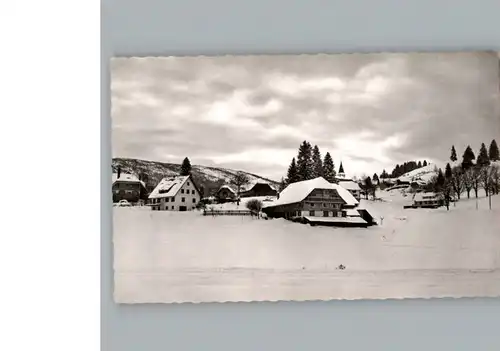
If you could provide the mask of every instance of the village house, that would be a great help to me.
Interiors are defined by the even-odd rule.
[[[354,197],[358,202],[361,198],[361,194],[362,190],[358,183],[356,182],[352,179],[346,177],[343,166],[341,161],[339,168],[339,170],[335,178],[335,183],[339,184],[340,185],[345,189],[349,191]]]
[[[433,192],[427,192],[423,193],[417,193],[415,194],[413,199],[413,203],[411,207],[416,208],[437,208],[444,205],[444,200],[442,196]]]
[[[275,188],[271,185],[262,181],[254,181],[240,188],[240,198],[251,197],[255,197],[276,196],[277,192]],[[215,196],[219,202],[223,202],[236,201],[238,197],[238,191],[236,187],[232,185],[224,185],[220,187]]]
[[[338,179],[338,184],[348,191],[353,195],[356,200],[360,201],[361,197],[361,189],[358,183],[350,179]]]
[[[252,182],[246,186],[240,192],[240,197],[256,197],[273,196],[277,196],[277,190],[272,186],[268,183],[261,181]]]
[[[359,208],[359,201],[347,190],[340,185],[331,183],[321,177],[313,179],[294,183],[287,186],[279,195],[280,198],[270,203],[265,204],[262,210],[269,218],[283,218],[304,223],[340,226],[365,227],[376,224],[375,218],[369,211],[363,208]]]
[[[136,203],[143,199],[143,201],[147,200],[147,191],[144,182],[140,181],[138,177],[132,174],[122,172],[120,168],[118,171],[112,174],[112,191],[113,203],[117,203],[121,201],[121,200],[125,200],[131,203]]]
[[[190,175],[186,176],[172,176],[163,178],[151,193],[149,196],[149,204],[153,210],[185,211],[194,210],[201,198],[201,194],[197,186]]]
[[[215,198],[221,203],[227,202],[234,201],[237,199],[237,195],[236,190],[234,190],[231,186],[227,185],[224,185],[219,188],[215,195]]]

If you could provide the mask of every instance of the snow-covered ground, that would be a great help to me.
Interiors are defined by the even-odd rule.
[[[114,208],[114,237],[115,299],[120,302],[184,302],[282,300],[307,300],[420,297],[500,296],[500,196],[492,197],[492,210],[489,210],[488,199],[483,197],[478,202],[478,210],[474,198],[462,200],[451,208],[403,210],[402,206],[410,201],[411,197],[403,197],[398,190],[376,194],[385,201],[361,201],[360,206],[365,206],[383,218],[382,225],[368,228],[347,228],[313,227],[280,219],[268,220],[234,216],[220,217],[202,216],[200,212],[184,212],[152,211],[142,208]],[[342,264],[346,270],[336,268]]]

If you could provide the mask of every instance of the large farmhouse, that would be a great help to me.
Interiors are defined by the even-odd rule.
[[[191,175],[186,176],[176,176],[163,178],[149,196],[149,204],[153,210],[187,211],[193,210],[201,199],[201,195],[199,189],[193,181]]]
[[[125,200],[131,203],[136,203],[140,200],[147,200],[147,193],[146,188],[144,182],[140,181],[137,176],[132,174],[124,173],[118,168],[118,172],[112,174],[112,189],[113,203],[116,203],[122,200]]]
[[[328,225],[366,227],[370,225],[376,224],[374,217],[365,209],[358,208],[359,202],[348,190],[337,184],[333,184],[321,177],[313,179],[294,183],[287,186],[280,194],[277,200],[265,205],[262,211],[270,218],[284,218],[305,223]]]

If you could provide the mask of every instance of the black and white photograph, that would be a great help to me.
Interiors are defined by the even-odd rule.
[[[144,57],[116,57],[111,60],[111,102],[112,180],[109,192],[113,202],[114,298],[117,303],[177,303],[386,299],[500,296],[500,55],[495,52],[406,53]]]

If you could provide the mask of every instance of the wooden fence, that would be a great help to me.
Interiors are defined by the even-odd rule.
[[[256,214],[249,210],[204,210],[203,213],[204,216],[249,216],[256,215]]]

